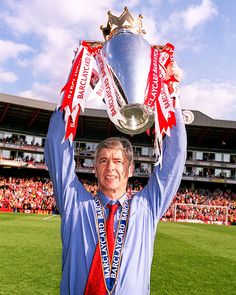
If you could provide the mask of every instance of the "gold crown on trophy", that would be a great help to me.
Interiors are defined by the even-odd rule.
[[[134,19],[130,13],[127,7],[125,7],[123,12],[122,13],[119,17],[114,16],[109,10],[108,13],[108,20],[106,28],[102,26],[100,27],[103,33],[105,40],[109,39],[114,35],[121,29],[127,29],[135,33],[141,34],[145,34],[146,32],[142,28],[142,20],[143,16],[140,14],[138,18]]]

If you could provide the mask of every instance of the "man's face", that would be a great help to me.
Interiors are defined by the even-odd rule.
[[[100,190],[109,197],[113,199],[117,199],[121,197],[126,191],[127,184],[128,178],[132,176],[133,169],[133,165],[129,165],[127,158],[124,155],[122,149],[110,149],[104,148],[98,153],[95,164],[95,170],[96,176],[98,180]]]

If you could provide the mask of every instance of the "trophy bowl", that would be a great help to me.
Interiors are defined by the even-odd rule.
[[[119,111],[123,118],[124,119],[117,121],[120,123],[115,125],[120,132],[132,135],[144,132],[154,124],[154,114],[152,109],[144,105],[145,94],[150,66],[151,59],[150,61],[151,45],[139,34],[137,34],[128,28],[121,28],[108,40],[105,43],[102,49],[113,75],[114,81],[121,95],[121,101],[119,104],[120,108]]]

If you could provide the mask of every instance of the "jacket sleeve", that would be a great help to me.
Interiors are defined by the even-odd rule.
[[[65,210],[70,210],[72,206],[76,204],[76,199],[78,195],[82,196],[87,193],[83,185],[79,181],[75,172],[74,149],[73,144],[71,145],[68,140],[64,141],[63,140],[65,132],[65,123],[63,119],[63,112],[59,111],[55,111],[52,116],[50,122],[45,144],[45,158],[46,162],[53,185],[54,193],[58,209],[61,215]]]
[[[153,172],[148,182],[148,183],[140,193],[140,197],[143,197],[144,206],[146,204],[148,211],[151,211],[151,214],[156,222],[161,218],[168,208],[173,198],[177,191],[180,184],[185,163],[186,159],[187,143],[185,126],[183,120],[182,112],[180,108],[176,108],[176,125],[171,130],[171,136],[165,136],[163,143],[163,152],[162,167],[158,166],[154,167]]]

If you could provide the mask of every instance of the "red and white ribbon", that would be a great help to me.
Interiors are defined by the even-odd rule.
[[[87,99],[86,102],[91,101],[99,101],[103,100],[105,95],[104,96],[104,91],[101,79],[99,79],[94,88]]]
[[[65,128],[65,136],[64,140],[68,139],[72,142],[76,134],[79,116],[81,110],[84,111],[85,106],[85,102],[88,94],[87,94],[91,78],[94,60],[94,53],[97,49],[91,49],[86,42],[82,41],[74,60],[68,80],[66,84],[63,88],[61,92],[64,92],[63,99],[61,105],[61,111],[65,110],[65,115],[64,119],[66,123]]]
[[[102,51],[99,51],[96,56],[97,65],[99,70],[100,80],[101,78],[102,85],[104,92],[104,96],[107,109],[107,112],[110,119],[114,124],[119,125],[119,120],[124,120],[124,119],[120,112],[120,107],[118,106],[116,92],[119,89],[115,90],[114,84],[115,84],[113,79],[111,70],[110,70]]]
[[[94,58],[90,52],[85,48],[84,49],[82,57],[81,65],[78,78],[74,96],[72,106],[72,108],[79,104],[81,107],[82,111],[84,111],[85,103],[85,98],[87,97],[87,93],[89,86],[91,77]]]
[[[72,142],[76,134],[79,116],[81,110],[84,111],[86,102],[92,98],[100,100],[104,98],[106,105],[108,115],[110,119],[114,124],[119,125],[119,120],[124,120],[123,116],[120,113],[120,106],[125,104],[117,86],[114,81],[112,71],[107,63],[100,46],[92,48],[84,41],[82,41],[74,60],[68,80],[61,92],[64,92],[63,99],[61,105],[61,110],[66,112],[64,117],[66,124],[65,136],[64,140],[68,139]],[[90,84],[93,71],[93,65],[96,57],[96,60],[99,72],[99,78],[98,82],[90,95],[88,95],[89,86]]]
[[[164,134],[170,135],[170,130],[176,123],[173,102],[170,89],[169,84],[177,81],[174,76],[168,77],[168,80],[164,79],[166,78],[167,67],[173,62],[173,58],[174,46],[168,43],[167,43],[163,50],[161,51],[153,47],[151,49],[151,62],[146,91],[144,104],[148,106],[154,110],[155,116],[155,127],[154,131],[155,135],[154,144],[154,152],[156,156],[156,161],[155,165],[161,164],[162,160],[162,141]]]

